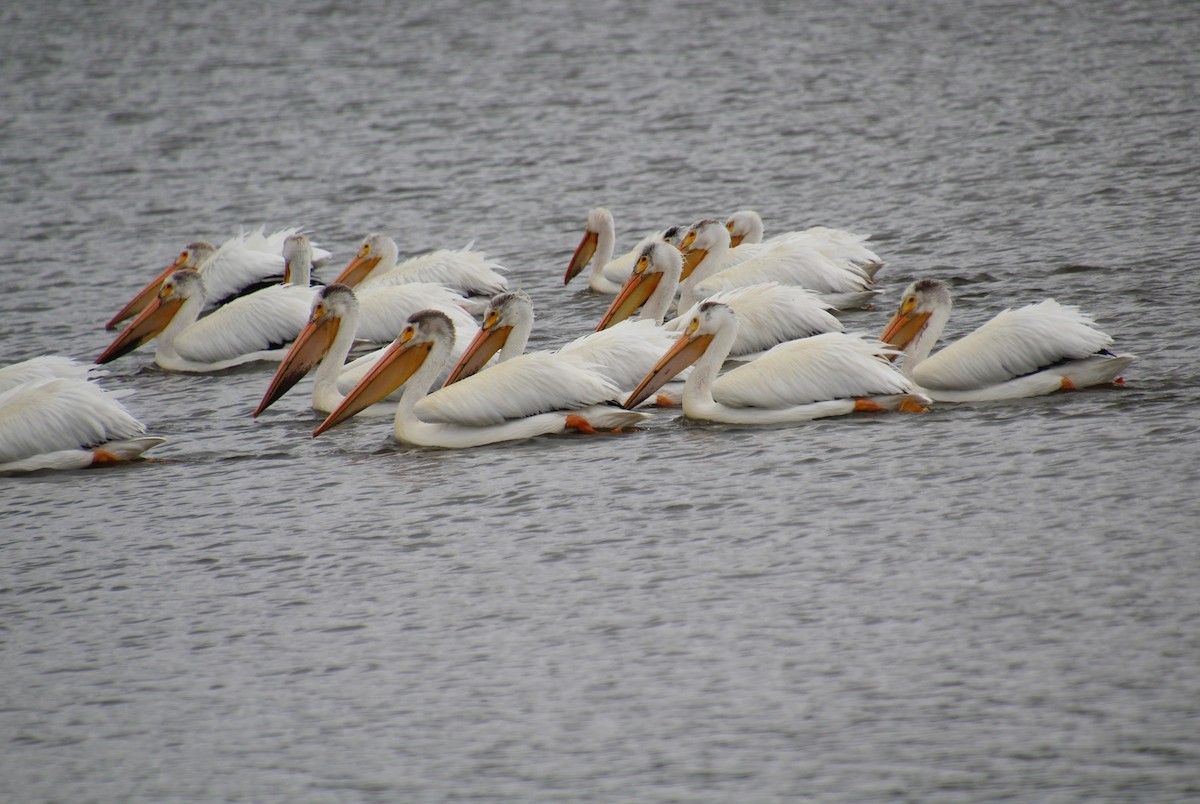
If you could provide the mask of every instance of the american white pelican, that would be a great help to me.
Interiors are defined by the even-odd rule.
[[[281,253],[287,237],[300,232],[299,228],[282,229],[268,236],[261,228],[257,231],[240,234],[224,242],[219,248],[204,240],[190,243],[180,252],[175,261],[150,282],[105,325],[107,330],[115,329],[119,323],[139,313],[154,299],[167,276],[180,269],[198,270],[203,275],[207,295],[205,310],[213,309],[237,297],[282,281],[285,265]],[[321,265],[331,256],[329,251],[313,247],[313,267]]]
[[[521,439],[573,429],[588,432],[629,427],[646,416],[595,402],[615,398],[620,390],[594,372],[570,373],[571,364],[558,364],[562,374],[548,374],[546,387],[539,389],[515,387],[504,381],[503,364],[429,394],[429,388],[450,363],[454,326],[446,315],[438,311],[422,311],[412,316],[401,335],[337,410],[314,431],[314,437],[379,400],[401,384],[406,384],[395,414],[394,433],[397,440],[424,446],[467,447]],[[514,401],[516,396],[539,395],[547,412],[526,416],[524,400]],[[557,408],[572,397],[581,408],[567,410]],[[509,418],[509,412],[515,408],[518,418]],[[594,394],[584,391],[589,386],[594,386]]]
[[[124,394],[108,392],[96,384],[78,376],[55,376],[51,375],[14,385],[0,393],[0,475],[51,469],[73,469],[132,460],[166,439],[145,435],[145,427],[119,402]],[[18,372],[14,371],[7,377],[11,382]]]
[[[202,275],[195,270],[183,269],[174,272],[164,281],[155,299],[128,325],[96,360],[99,365],[125,355],[157,336],[155,363],[168,371],[211,372],[259,360],[281,360],[286,352],[285,345],[294,340],[306,323],[316,289],[297,285],[273,285],[229,302],[203,318],[198,318],[206,296]]]
[[[914,282],[906,289],[898,309],[885,328],[880,340],[903,352],[901,368],[919,390],[938,402],[961,402],[997,400],[1043,395],[1062,389],[1082,388],[1116,381],[1122,371],[1135,359],[1134,355],[1114,355],[1105,349],[1113,339],[1096,328],[1093,320],[1076,307],[1062,305],[1052,299],[1001,312],[974,331],[930,356],[950,314],[952,303],[948,287],[939,280],[927,279]]]
[[[57,355],[44,355],[0,368],[0,392],[4,392],[21,385],[36,381],[58,378],[71,378],[85,380],[92,378],[97,371],[96,366],[84,364],[68,357]]]
[[[686,310],[698,301],[718,291],[766,282],[776,282],[808,288],[818,293],[824,301],[840,309],[866,306],[878,292],[870,288],[871,281],[861,268],[847,261],[831,260],[801,239],[784,240],[758,255],[729,268],[720,269],[730,246],[729,231],[722,222],[710,218],[693,225],[684,236],[680,246],[685,257],[683,277],[681,281],[679,309]]]
[[[308,321],[285,356],[254,415],[256,417],[289,390],[316,365],[312,393],[312,408],[329,414],[340,405],[349,391],[360,381],[387,349],[380,348],[347,363],[346,359],[357,338],[361,323],[361,304],[353,290],[344,285],[335,283],[319,290],[314,298]],[[378,301],[381,296],[394,296],[397,303],[388,309],[393,316],[407,310],[406,316],[392,330],[398,334],[412,314],[427,307],[421,305],[454,293],[443,287],[421,282],[380,288],[378,293],[368,293],[369,298]],[[449,316],[454,324],[456,337],[452,357],[457,360],[465,346],[479,331],[475,321],[453,302],[434,307]],[[374,414],[391,413],[391,406],[377,405],[367,412]]]
[[[378,233],[371,233],[364,238],[356,254],[334,281],[354,288],[362,300],[366,288],[414,282],[439,284],[448,287],[466,299],[485,300],[507,289],[507,278],[499,272],[504,270],[501,265],[482,252],[473,250],[470,245],[460,249],[443,249],[412,257],[398,264],[398,246],[391,237]]]
[[[735,424],[780,424],[848,414],[856,411],[923,410],[926,399],[913,393],[911,383],[886,361],[883,344],[845,333],[831,332],[777,345],[762,356],[716,377],[736,337],[737,316],[728,305],[707,301],[700,304],[676,344],[652,370],[626,402],[627,409],[637,406],[684,367],[694,364],[692,372],[684,384],[682,406],[688,418]]]
[[[761,216],[755,210],[741,210],[732,214],[725,223],[730,234],[731,244],[731,254],[738,252],[741,246],[756,244],[768,248],[786,240],[801,239],[829,258],[838,261],[847,261],[859,266],[870,279],[886,264],[866,245],[870,235],[861,235],[842,230],[820,226],[777,234],[764,242],[764,227]]]
[[[736,338],[731,348],[731,356],[746,359],[779,343],[825,332],[842,331],[843,325],[811,291],[771,282],[722,292],[713,296],[711,300],[723,302],[734,309],[739,321]],[[641,317],[662,324],[674,294],[682,269],[682,258],[677,249],[660,243],[645,248],[629,280],[601,319],[598,329],[603,329],[627,318],[641,307]],[[691,310],[684,310],[686,314],[664,324],[668,331],[677,332],[685,326]]]
[[[614,327],[582,336],[564,345],[552,354],[581,368],[598,372],[624,391],[632,389],[675,341],[674,335],[663,330],[650,320],[622,322]],[[448,384],[477,373],[498,350],[498,363],[513,361],[530,366],[528,370],[536,372],[551,370],[552,361],[524,353],[535,319],[531,298],[522,291],[511,291],[494,297],[487,306],[479,333],[464,352],[447,379]],[[528,384],[531,388],[545,384],[534,377]],[[504,370],[513,373],[519,370],[515,363]]]
[[[618,293],[629,276],[639,256],[647,245],[656,242],[676,243],[682,232],[681,227],[673,227],[647,235],[628,252],[614,259],[615,239],[615,227],[612,215],[606,208],[596,207],[589,211],[584,235],[573,255],[566,272],[564,286],[590,263],[589,286],[593,292],[609,295]]]

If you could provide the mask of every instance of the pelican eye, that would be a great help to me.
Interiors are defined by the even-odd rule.
[[[406,325],[400,336],[400,343],[408,343],[416,334],[414,325]]]
[[[160,298],[165,299],[169,298],[174,292],[175,288],[174,284],[164,284],[160,291]]]
[[[649,257],[643,254],[638,260],[634,270],[635,273],[642,273],[646,271],[649,265]]]
[[[360,248],[358,253],[358,257],[362,258],[368,255],[371,251],[371,247],[369,243],[364,243]]]
[[[726,227],[728,231],[732,234],[735,229],[735,223],[732,219],[726,222]]]
[[[324,303],[319,303],[312,309],[312,319],[316,320],[324,316],[326,312],[326,309]]]
[[[698,317],[694,317],[689,323],[686,330],[686,334],[690,336],[695,333],[699,326],[700,322]]]
[[[498,311],[493,310],[489,311],[483,326],[484,329],[490,329],[498,323],[500,317]]]

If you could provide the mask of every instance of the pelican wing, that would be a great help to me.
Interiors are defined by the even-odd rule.
[[[609,328],[582,336],[562,346],[557,353],[578,363],[592,366],[606,376],[618,387],[626,390],[635,388],[642,379],[674,344],[677,336],[658,326],[651,320],[625,320]]]
[[[314,289],[285,285],[275,285],[236,299],[196,322],[178,335],[175,346],[180,355],[190,361],[203,364],[214,364],[258,352],[278,349],[295,339],[307,322],[314,293]]]
[[[737,315],[738,333],[730,352],[732,357],[742,357],[764,351],[780,343],[827,332],[839,332],[843,330],[841,322],[829,312],[830,306],[818,298],[815,293],[805,288],[771,282],[723,290],[708,296],[705,300],[725,303],[731,307]],[[684,315],[674,319],[665,326],[672,330],[680,330],[696,312],[695,307]]]
[[[601,374],[554,353],[532,352],[510,359],[436,391],[417,403],[415,410],[421,420],[477,426],[486,426],[550,411],[571,410],[620,400],[622,391]]]
[[[120,394],[108,392],[93,383],[77,378],[58,377],[31,382],[11,389],[0,395],[0,464],[18,461],[45,453],[94,447],[110,441],[130,439],[144,434],[145,428],[125,408],[119,400]]]
[[[298,227],[279,230],[267,236],[262,229],[241,233],[222,243],[210,260],[201,267],[200,272],[205,284],[207,308],[220,306],[249,291],[282,282],[284,269],[283,244],[287,237],[302,230]],[[313,263],[317,266],[330,258],[329,251],[313,246]]]
[[[355,338],[373,343],[388,343],[395,339],[403,329],[409,316],[423,309],[437,309],[447,314],[455,325],[456,331],[476,328],[475,320],[460,306],[464,298],[449,287],[431,282],[411,282],[399,284],[371,285],[358,291],[359,317]]]
[[[28,383],[60,377],[73,378],[83,380],[94,375],[95,366],[82,364],[69,357],[54,355],[44,355],[0,368],[0,393]]]
[[[909,393],[912,385],[881,356],[886,350],[885,345],[856,334],[830,332],[777,345],[756,360],[733,369],[717,379],[713,386],[713,398],[719,403],[732,407],[780,408],[830,400]]]
[[[1041,302],[1003,311],[973,332],[936,353],[915,367],[912,373],[914,381],[926,388],[941,390],[966,390],[987,387],[1046,368],[1065,360],[1086,358],[1111,343],[1111,338],[1095,328],[1094,322],[1076,307],[1062,305],[1051,298]]]
[[[361,290],[390,285],[417,282],[440,284],[460,292],[465,295],[493,296],[506,290],[508,285],[507,278],[500,272],[505,270],[499,263],[487,257],[485,253],[473,250],[470,244],[462,249],[443,249],[410,258],[383,274],[369,279],[361,285]]]
[[[695,291],[698,299],[727,287],[739,287],[773,281],[788,285],[796,285],[824,293],[840,293],[861,292],[869,289],[869,281],[863,271],[852,264],[833,261],[805,242],[786,240],[760,254],[737,265],[720,271],[697,285]]]

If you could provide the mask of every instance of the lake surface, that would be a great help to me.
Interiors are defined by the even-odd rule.
[[[1138,354],[1125,385],[1014,402],[948,407],[921,416],[855,417],[776,429],[701,425],[660,410],[640,431],[615,437],[561,436],[474,450],[438,451],[398,446],[385,419],[353,421],[315,440],[306,380],[256,421],[250,417],[274,369],[262,364],[208,377],[162,373],[146,349],[113,363],[105,386],[136,390],[128,405],[165,443],[143,464],[0,480],[0,798],[11,801],[1180,801],[1200,798],[1200,374],[1196,367],[1200,185],[1200,6],[1192,2],[994,3],[589,3],[298,3],[86,6],[50,1],[0,11],[0,254],[3,363],[51,352],[92,360],[112,340],[102,324],[191,239],[224,239],[240,228],[304,226],[335,258],[319,275],[331,280],[369,230],[393,234],[405,254],[472,242],[504,264],[539,312],[534,348],[590,331],[609,301],[561,279],[591,206],[613,210],[621,251],[649,230],[754,207],[771,233],[821,224],[870,233],[885,260],[879,308],[845,315],[851,328],[879,332],[908,281],[931,276],[950,282],[957,303],[945,336],[954,339],[1002,310],[1051,296],[1089,311],[1121,350]]]

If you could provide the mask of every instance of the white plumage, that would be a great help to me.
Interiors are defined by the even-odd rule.
[[[682,406],[686,417],[727,423],[781,424],[864,411],[897,410],[923,410],[924,398],[913,394],[911,383],[887,362],[883,345],[856,335],[834,332],[779,344],[755,360],[716,377],[736,337],[737,316],[729,306],[711,301],[702,303],[687,324],[676,346],[665,355],[625,404],[633,408],[686,365],[694,364],[692,373],[684,383]]]
[[[898,310],[886,327],[880,339],[903,351],[902,370],[925,393],[937,401],[956,402],[996,400],[1042,395],[1065,388],[1079,388],[1111,382],[1136,358],[1132,355],[1113,355],[1105,350],[1113,339],[1095,327],[1094,321],[1076,307],[1063,305],[1051,298],[1016,309],[1006,309],[968,335],[931,355],[932,349],[947,322],[953,304],[948,288],[939,280],[919,280],[906,289]]]
[[[685,256],[685,266],[693,266],[689,274],[686,269],[680,288],[679,309],[688,309],[697,301],[722,290],[769,282],[803,287],[817,292],[824,301],[840,309],[866,306],[877,293],[871,286],[871,280],[859,266],[847,260],[831,260],[803,238],[784,239],[752,258],[728,268],[721,267],[730,246],[729,230],[718,220],[705,220],[694,225],[684,237],[680,247]]]
[[[629,277],[638,258],[647,245],[657,242],[673,243],[679,235],[679,227],[673,227],[647,235],[629,251],[614,259],[615,243],[615,225],[612,215],[606,208],[597,207],[589,210],[584,235],[572,256],[564,280],[564,286],[588,265],[592,266],[588,277],[589,287],[594,292],[609,295],[617,294]]]
[[[625,392],[632,389],[674,342],[674,336],[656,325],[653,321],[623,321],[610,328],[578,337],[553,352],[559,360],[571,362],[577,367],[599,373]],[[500,363],[545,365],[545,360],[531,361],[525,352],[535,321],[532,300],[522,291],[512,291],[493,298],[485,309],[483,324],[478,335],[466,349],[447,381],[452,383],[479,370],[498,350]],[[531,400],[532,404],[542,406],[544,402]],[[509,371],[517,370],[510,365]]]
[[[312,408],[326,413],[333,412],[344,400],[345,396],[366,374],[386,351],[385,346],[347,363],[347,358],[356,340],[361,323],[360,310],[364,306],[349,287],[335,283],[319,290],[313,301],[308,321],[283,359],[254,415],[258,415],[290,389],[316,365],[312,393]],[[452,301],[444,297],[455,295],[446,288],[425,283],[410,283],[381,289],[387,293],[368,295],[376,302],[385,297],[394,297],[387,313],[394,317],[407,310],[407,314],[394,328],[397,337],[403,329],[408,317],[439,299],[445,306],[434,306],[452,319],[455,330],[455,344],[451,356],[457,360],[465,346],[479,331],[475,321]],[[379,404],[365,412],[372,414],[391,413],[391,406]]]
[[[347,397],[344,403],[314,432],[315,436],[377,401],[402,383],[407,384],[395,411],[394,433],[397,440],[424,446],[468,447],[526,438],[573,429],[585,430],[622,428],[640,421],[645,415],[601,405],[505,418],[513,403],[509,399],[521,390],[491,369],[429,394],[432,383],[449,364],[454,331],[452,321],[439,311],[423,311],[413,316],[402,334],[359,385]],[[614,398],[619,389],[592,373],[588,380],[598,382],[602,397]],[[427,420],[425,416],[447,419],[455,418],[455,422]],[[539,393],[545,398],[550,392],[544,387]]]
[[[755,210],[740,210],[730,215],[725,225],[730,234],[731,244],[730,255],[736,255],[744,246],[758,245],[762,251],[787,240],[802,240],[827,257],[836,261],[846,261],[857,265],[871,279],[885,264],[877,254],[866,245],[870,235],[856,234],[843,230],[820,226],[777,234],[764,241],[764,226],[761,216]],[[749,256],[755,252],[747,251],[745,256]]]
[[[218,307],[239,296],[267,286],[284,281],[285,261],[282,252],[287,237],[300,233],[300,227],[292,227],[266,235],[263,229],[239,233],[217,247],[205,240],[194,241],[183,248],[175,261],[149,283],[119,312],[106,325],[106,329],[114,329],[121,322],[139,313],[155,298],[164,280],[177,269],[190,269],[199,271],[204,280],[206,290],[205,311]],[[311,250],[312,267],[319,266],[330,258],[330,252],[314,246]]]
[[[825,332],[842,331],[843,325],[829,311],[829,305],[821,302],[813,292],[801,288],[767,283],[722,292],[711,298],[732,306],[739,319],[737,334],[729,354],[736,359],[746,359],[778,343]],[[603,328],[623,320],[641,308],[641,317],[662,324],[673,297],[682,271],[682,258],[676,248],[660,243],[645,248],[628,282],[603,316],[599,326]],[[685,310],[685,314],[662,325],[669,332],[680,332],[695,310]]]
[[[155,361],[162,368],[172,371],[212,372],[259,360],[279,360],[284,357],[286,345],[295,339],[307,321],[315,289],[308,287],[306,275],[303,285],[274,285],[236,299],[203,318],[198,318],[205,299],[205,287],[200,274],[194,270],[184,269],[173,272],[164,282],[154,301],[131,322],[95,362],[107,363],[157,337]]]
[[[8,474],[49,469],[72,469],[133,459],[166,439],[145,435],[145,428],[119,401],[126,394],[109,392],[86,378],[87,369],[65,358],[43,358],[0,369],[0,379],[7,388],[0,393],[0,473]],[[35,378],[17,383],[17,378],[22,375]]]

